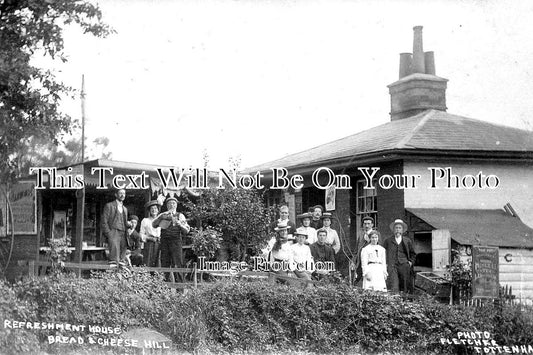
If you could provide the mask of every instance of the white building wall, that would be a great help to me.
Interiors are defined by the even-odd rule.
[[[499,279],[501,286],[508,286],[512,287],[512,294],[526,303],[533,303],[533,250],[527,249],[499,248]],[[505,257],[507,254],[507,260]]]
[[[412,162],[404,161],[404,175],[420,175],[416,188],[405,190],[405,207],[409,208],[492,209],[502,209],[505,204],[509,202],[516,211],[523,222],[533,228],[533,166],[514,164],[491,164],[475,162],[471,163],[455,162],[447,164],[433,164],[426,162]],[[452,174],[462,177],[466,175],[476,175],[481,171],[485,176],[496,175],[499,179],[499,185],[496,189],[462,188],[446,188],[446,180],[437,180],[436,188],[431,189],[431,172],[427,167],[451,168]]]

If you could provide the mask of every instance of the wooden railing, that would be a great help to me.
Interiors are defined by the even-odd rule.
[[[166,282],[168,286],[175,289],[194,288],[198,288],[198,272],[196,264],[194,262],[192,268],[177,268],[155,267],[145,267],[143,269],[149,272],[154,272],[169,273],[169,281]],[[108,264],[98,263],[91,263],[89,262],[79,263],[66,262],[61,266],[66,269],[71,269],[79,272],[78,276],[82,271],[99,270],[105,271],[110,270],[117,270],[111,268]],[[48,261],[37,261],[31,260],[29,263],[29,276],[32,278],[45,275],[48,269],[52,267],[52,263]],[[181,279],[178,283],[176,279]],[[186,281],[188,279],[191,281]]]
[[[278,274],[271,272],[241,271],[237,273],[229,271],[199,271],[195,262],[190,268],[143,267],[143,270],[150,272],[168,273],[170,280],[166,282],[168,286],[175,289],[197,288],[209,283],[203,279],[204,274],[210,275],[215,279],[238,279],[242,280],[259,279],[267,279],[272,282],[281,281],[290,284],[319,284],[321,281],[311,280]],[[103,271],[112,270],[108,264],[91,262],[76,263],[70,262],[64,262],[62,268],[75,270],[79,276],[82,271],[100,270]],[[29,275],[32,279],[38,276],[44,276],[52,266],[52,263],[48,261],[36,261],[32,260],[28,262],[29,268]]]

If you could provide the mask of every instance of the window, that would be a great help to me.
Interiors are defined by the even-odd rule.
[[[374,180],[373,184],[374,188],[372,189],[364,189],[365,184],[365,180],[360,180],[356,182],[356,216],[357,236],[362,232],[362,219],[367,216],[374,218],[374,228],[377,228],[378,224],[377,213],[377,195],[375,186],[377,185],[377,180]]]

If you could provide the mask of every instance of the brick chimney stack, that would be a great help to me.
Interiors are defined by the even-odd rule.
[[[422,26],[417,26],[413,28],[414,32],[413,45],[413,53],[401,53],[400,57],[399,80],[393,83],[388,86],[391,97],[391,119],[392,121],[412,116],[429,109],[447,111],[445,93],[448,80],[440,77],[436,76],[434,56],[434,52],[424,52],[423,47]]]

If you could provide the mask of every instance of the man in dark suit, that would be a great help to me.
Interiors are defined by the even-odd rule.
[[[387,287],[390,292],[402,292],[413,293],[414,289],[413,284],[413,273],[412,268],[416,259],[416,255],[414,251],[413,242],[407,237],[402,235],[407,231],[407,224],[400,219],[396,219],[390,226],[391,231],[393,231],[394,235],[386,239],[383,244],[386,251],[387,273],[388,271]]]
[[[319,229],[317,232],[317,242],[310,245],[311,254],[313,258],[315,263],[320,262],[324,263],[329,262],[335,265],[335,253],[332,247],[326,244],[327,230],[323,229]],[[330,272],[328,271],[321,271],[317,270],[312,274],[317,278],[321,279]]]
[[[127,219],[128,212],[123,203],[127,194],[124,189],[120,189],[115,192],[116,200],[106,204],[103,211],[101,227],[104,235],[107,239],[109,248],[109,264],[111,268],[124,267],[126,266],[125,259],[127,247],[126,231],[130,224]]]
[[[363,280],[361,258],[361,252],[363,248],[370,244],[370,240],[369,235],[373,229],[374,223],[373,217],[365,216],[362,220],[363,229],[363,233],[359,233],[356,242],[356,255],[353,261],[354,263],[354,267],[356,271],[356,275],[355,284],[359,284]]]

